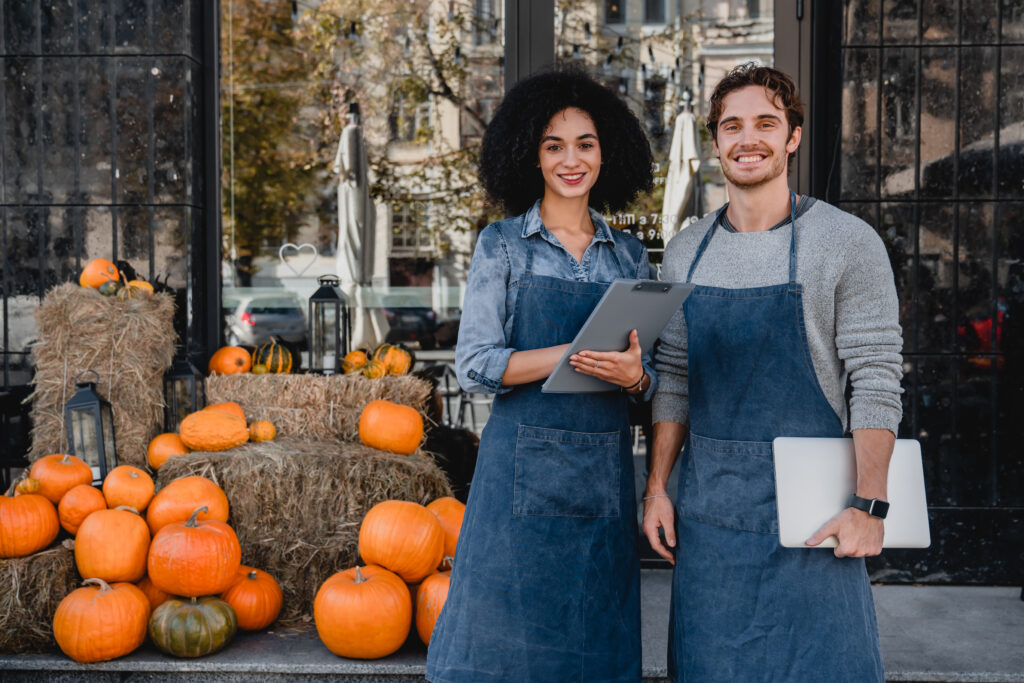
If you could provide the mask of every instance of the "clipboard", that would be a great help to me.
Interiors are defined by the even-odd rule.
[[[856,462],[852,438],[810,438],[780,437],[773,440],[773,449],[780,546],[794,548],[809,548],[803,543],[831,518],[846,508],[849,495],[854,491],[856,484]],[[887,476],[887,494],[890,507],[884,525],[883,548],[928,548],[931,540],[920,443],[913,439],[896,439]],[[835,548],[838,540],[832,535],[815,548]]]
[[[583,350],[606,351],[622,351],[629,347],[629,332],[636,328],[643,352],[649,353],[658,337],[694,287],[693,283],[675,283],[650,280],[619,279],[612,282],[549,377],[542,386],[543,393],[595,393],[619,390],[620,386],[576,371],[569,363],[570,355]]]

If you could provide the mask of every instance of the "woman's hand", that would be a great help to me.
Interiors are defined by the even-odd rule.
[[[633,387],[642,379],[644,372],[642,364],[642,353],[637,333],[635,329],[630,332],[628,349],[622,352],[600,352],[585,350],[571,356],[570,363],[577,371],[618,385],[625,388]]]

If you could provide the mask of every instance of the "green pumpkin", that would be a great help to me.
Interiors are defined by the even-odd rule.
[[[261,365],[266,367],[269,373],[281,374],[290,372],[292,365],[292,355],[290,351],[272,338],[270,342],[265,343],[253,352],[252,359],[253,365]]]
[[[154,644],[165,653],[180,657],[198,657],[218,652],[231,641],[237,631],[237,616],[233,608],[225,601],[214,597],[203,597],[184,600],[173,598],[166,601],[154,610],[149,620],[149,635]]]
[[[116,296],[121,290],[123,286],[118,280],[108,280],[99,286],[98,290],[101,295],[106,296]]]

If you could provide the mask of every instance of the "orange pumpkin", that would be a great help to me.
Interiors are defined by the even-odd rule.
[[[429,646],[432,633],[448,595],[450,583],[450,571],[433,574],[424,579],[418,591],[415,607],[415,620],[417,632],[424,643]]]
[[[146,508],[154,496],[155,486],[153,480],[144,470],[128,465],[121,465],[116,467],[108,473],[103,483],[102,490],[108,506],[114,508],[121,506],[131,507],[141,512]]]
[[[374,352],[372,358],[385,364],[388,374],[395,375],[403,375],[409,373],[415,363],[415,356],[410,350],[401,345],[381,344]]]
[[[152,611],[168,600],[173,596],[161,590],[155,586],[147,575],[140,581],[136,585],[143,593],[147,599]]]
[[[277,619],[282,607],[283,595],[279,583],[267,572],[243,565],[241,564],[234,582],[220,597],[234,609],[237,615],[238,627],[244,630],[260,630],[267,627]]]
[[[231,527],[223,522],[214,520],[198,521],[197,516],[206,508],[197,508],[185,523],[171,523],[160,529],[153,539],[148,558],[148,574],[154,586],[173,595],[191,597],[208,596],[226,591],[235,580],[241,558],[241,550],[237,537]]]
[[[204,451],[217,451],[226,450],[240,445],[248,441],[249,433],[245,420],[232,415],[223,410],[207,408],[186,416],[178,427],[181,439],[185,446],[193,450]]]
[[[361,525],[358,540],[359,553],[365,562],[379,565],[398,574],[405,582],[416,583],[437,569],[444,556],[444,532],[437,517],[422,505],[407,501],[389,500],[377,504],[368,511]]]
[[[361,349],[357,349],[345,355],[342,362],[342,370],[344,374],[351,374],[362,369],[370,359],[367,351]]]
[[[251,357],[248,351],[241,347],[235,346],[226,346],[217,350],[210,359],[208,369],[210,373],[225,374],[232,374],[248,372],[251,367]]]
[[[376,379],[385,376],[387,373],[387,367],[383,362],[375,360],[370,360],[361,368],[360,372],[366,377],[372,379]]]
[[[149,444],[147,451],[147,461],[150,467],[155,471],[159,470],[169,458],[189,453],[190,449],[182,442],[180,436],[176,433],[163,433],[153,438]]]
[[[109,582],[120,581],[137,582],[145,575],[147,554],[150,546],[150,535],[146,523],[136,511],[125,507],[115,509],[98,510],[89,515],[81,524],[75,537],[75,560],[80,575],[89,578],[99,578]]]
[[[93,480],[93,472],[89,465],[74,455],[54,454],[45,456],[35,461],[31,466],[29,476],[39,481],[41,486],[40,493],[51,501],[54,505],[58,504],[62,496],[69,490],[75,486],[83,484],[91,484]]]
[[[80,276],[79,282],[82,287],[97,289],[105,283],[111,281],[118,282],[120,278],[120,274],[116,266],[110,261],[103,259],[94,259],[84,267]]]
[[[402,579],[393,573],[378,566],[369,565],[339,572],[328,578],[319,589],[314,601],[314,620],[320,638],[330,651],[342,657],[361,659],[373,659],[387,656],[400,648],[408,636],[412,619],[412,605],[409,591]]]
[[[83,484],[74,487],[62,497],[58,506],[58,515],[61,526],[72,535],[76,534],[82,523],[90,514],[99,510],[107,509],[108,505],[104,496],[98,489],[88,484]]]
[[[209,405],[203,410],[217,410],[233,416],[245,421],[247,421],[244,411],[238,403],[231,401],[227,401]]]
[[[276,427],[270,421],[264,420],[257,420],[250,424],[249,428],[250,436],[250,440],[254,442],[268,441],[272,440],[276,437],[277,433]]]
[[[41,491],[41,485],[39,481],[30,477],[26,474],[16,482],[14,490],[16,495],[31,494],[39,494]]]
[[[419,412],[410,407],[383,400],[374,400],[367,404],[361,414],[359,422],[359,437],[362,443],[371,447],[406,455],[412,454],[419,446],[423,436],[423,421]]]
[[[0,558],[15,558],[32,554],[47,547],[56,537],[60,528],[55,507],[47,498],[38,494],[25,494],[20,496],[0,495]]]
[[[164,486],[154,497],[147,510],[147,520],[151,533],[155,536],[160,529],[168,524],[188,520],[193,511],[201,507],[208,510],[200,514],[199,519],[226,522],[229,516],[229,504],[226,494],[216,483],[202,476],[194,475],[177,479]]]
[[[465,505],[453,497],[442,497],[431,502],[425,507],[438,517],[445,535],[445,545],[443,567],[449,566],[447,558],[454,557],[460,531],[465,511]]]
[[[84,581],[85,587],[74,590],[60,602],[53,619],[53,629],[55,638],[62,651],[74,661],[83,663],[105,661],[128,654],[138,648],[145,640],[149,615],[147,600],[138,587],[128,583],[117,583],[110,585],[98,578],[91,578]]]

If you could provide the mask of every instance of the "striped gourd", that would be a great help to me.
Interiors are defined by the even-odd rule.
[[[290,372],[292,365],[292,356],[290,351],[272,338],[271,341],[264,344],[257,349],[253,354],[253,365],[262,365],[266,367],[269,373],[281,374]]]

